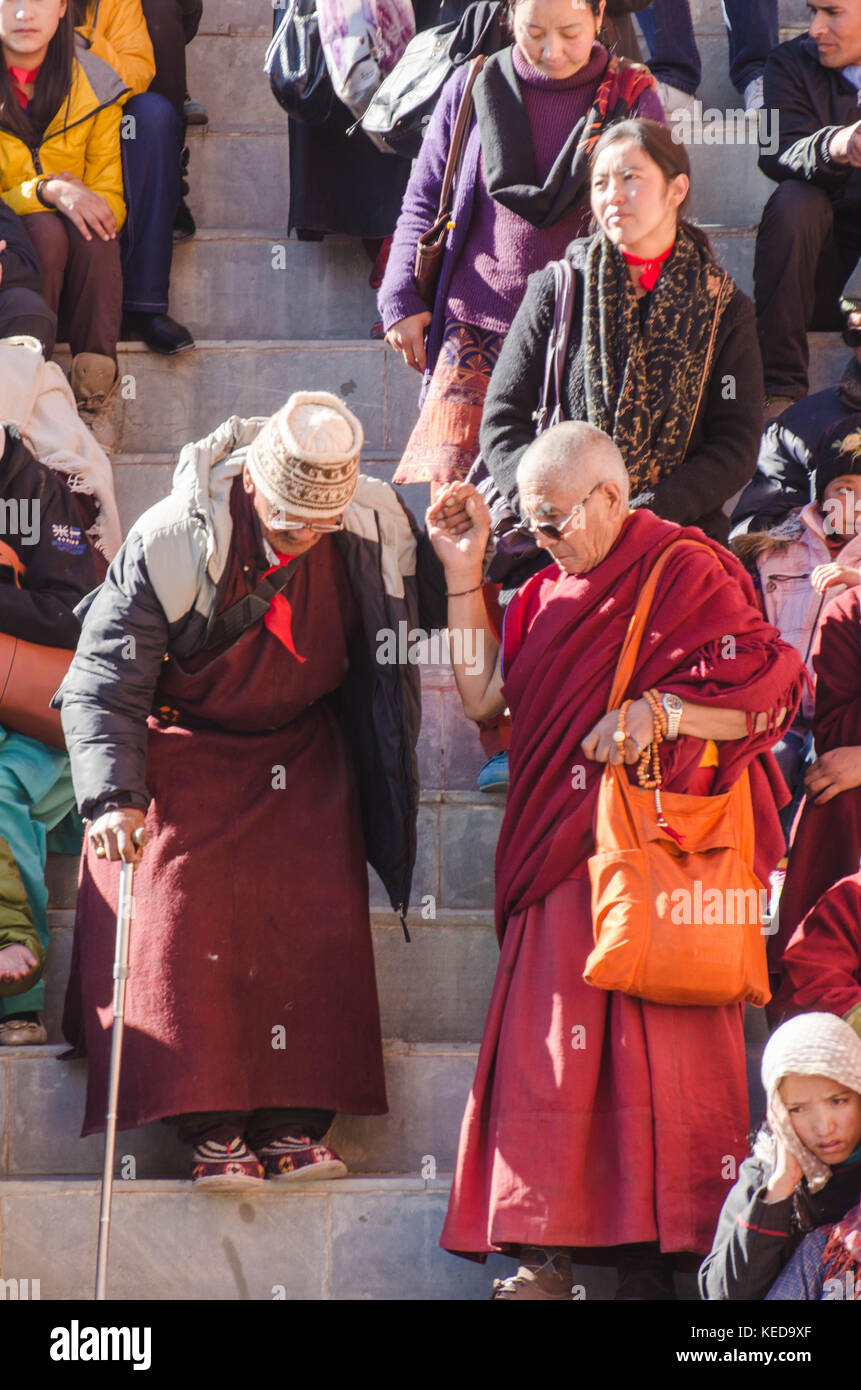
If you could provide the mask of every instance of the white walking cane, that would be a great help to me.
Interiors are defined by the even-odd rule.
[[[105,1301],[115,1153],[118,1097],[123,1039],[126,983],[129,972],[130,929],[133,906],[133,883],[135,862],[121,862],[114,967],[113,1019],[105,1126],[104,1160],[102,1176],[95,1295],[95,1301]],[[146,830],[141,828],[134,832],[133,842],[141,848],[146,842]],[[106,852],[100,844],[96,849],[97,857],[105,857]]]

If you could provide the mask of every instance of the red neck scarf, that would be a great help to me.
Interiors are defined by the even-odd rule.
[[[623,250],[623,255],[627,265],[642,266],[643,268],[639,282],[645,290],[650,291],[654,289],[662,269],[663,264],[670,256],[674,248],[675,241],[667,250],[656,257],[650,258],[642,258]]]
[[[8,69],[12,82],[13,91],[17,101],[22,108],[27,108],[31,99],[22,88],[35,83],[42,65],[31,71],[24,68],[10,65]]]
[[[265,626],[287,649],[300,662],[304,663],[306,658],[297,652],[292,638],[292,608],[286,596],[281,592],[272,600],[264,619]],[[288,563],[295,557],[279,555],[277,563],[265,571],[264,578],[272,574]]]

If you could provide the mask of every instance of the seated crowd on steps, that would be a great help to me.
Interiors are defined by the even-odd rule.
[[[691,123],[701,67],[687,0],[510,0],[465,106],[467,63],[444,82],[414,167],[373,147],[339,101],[319,128],[290,121],[291,228],[306,241],[344,233],[364,240],[386,340],[422,378],[419,415],[391,485],[361,471],[362,422],[328,391],[297,391],[269,418],[231,413],[182,449],[171,492],[122,533],[113,488],[119,341],[132,339],[167,357],[194,348],[192,334],[168,314],[172,245],[196,231],[186,200],[186,125],[207,119],[186,91],[185,50],[201,23],[202,0],[0,0],[0,676],[0,1046],[45,1043],[46,852],[83,853],[63,1035],[89,1066],[83,1135],[104,1128],[118,860],[138,866],[119,1127],[169,1121],[187,1148],[195,1187],[241,1190],[342,1177],[348,1168],[327,1139],[335,1116],[388,1111],[368,901],[370,863],[407,931],[418,813],[419,667],[380,659],[379,633],[449,628],[455,683],[488,757],[479,786],[508,791],[494,880],[500,960],[461,1134],[442,1248],[476,1260],[501,1251],[517,1262],[492,1299],[572,1300],[575,1264],[615,1264],[619,1299],[674,1299],[676,1273],[697,1270],[703,1299],[861,1297],[861,289],[860,178],[861,0],[810,3],[809,31],[780,44],[777,0],[726,0],[731,75],[746,109],[777,112],[777,149],[761,144],[760,169],[777,184],[757,230],[753,302],[737,287],[688,211],[693,173],[680,128]],[[744,873],[770,901],[754,933],[760,966],[728,1002],[598,982],[596,861],[607,789],[621,780],[667,809],[720,801],[744,808]],[[415,277],[417,240],[435,219],[459,110],[468,118],[438,277],[432,292]],[[761,1062],[766,1109],[751,1147],[742,1001],[766,1003],[772,1033]],[[832,388],[808,394],[808,330],[839,329],[855,355]],[[649,629],[618,691],[626,630],[646,593]],[[430,484],[423,529],[395,488]],[[639,63],[630,16],[636,11],[650,59]],[[71,348],[70,378],[52,358],[59,340]],[[441,22],[416,4],[415,30]]]

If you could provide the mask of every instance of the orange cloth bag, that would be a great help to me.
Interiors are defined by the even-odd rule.
[[[595,946],[587,961],[583,979],[596,987],[624,992],[659,1004],[723,1006],[745,1000],[762,1007],[770,998],[762,920],[766,891],[753,870],[755,835],[754,818],[747,769],[728,792],[712,797],[660,792],[661,818],[655,793],[630,784],[626,766],[606,765],[600,785],[594,824],[595,852],[588,861]],[[676,545],[701,543],[680,540],[667,548],[658,559],[640,595],[623,644],[607,709],[618,709],[633,673],[660,572]]]

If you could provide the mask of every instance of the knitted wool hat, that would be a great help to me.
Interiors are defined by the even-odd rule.
[[[311,521],[329,518],[343,513],[354,495],[359,480],[359,456],[363,441],[363,430],[359,421],[336,396],[327,392],[295,392],[277,413],[269,419],[248,448],[246,462],[254,484],[272,504],[283,509],[293,516]]]
[[[815,472],[815,499],[821,504],[824,499],[825,489],[832,480],[845,475],[861,474],[861,413],[851,413],[829,428],[819,438],[814,449],[813,464]]]
[[[811,1192],[817,1192],[831,1178],[831,1168],[804,1145],[797,1135],[779,1092],[780,1082],[790,1074],[826,1077],[861,1094],[861,1040],[852,1027],[836,1014],[812,1012],[799,1015],[782,1024],[769,1039],[762,1056],[761,1075],[768,1102],[768,1118],[773,1132],[780,1137],[801,1166]]]

